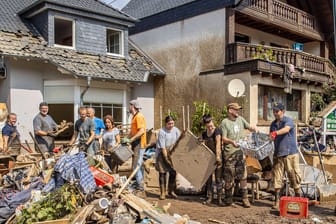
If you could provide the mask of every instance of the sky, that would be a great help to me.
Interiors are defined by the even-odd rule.
[[[101,1],[113,6],[115,8],[119,9],[119,10],[123,8],[130,0],[101,0]]]

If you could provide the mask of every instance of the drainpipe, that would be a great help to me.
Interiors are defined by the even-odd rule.
[[[80,106],[83,106],[83,98],[85,94],[88,90],[90,88],[91,80],[91,76],[88,76],[87,79],[87,85],[83,92],[81,93],[80,98]]]

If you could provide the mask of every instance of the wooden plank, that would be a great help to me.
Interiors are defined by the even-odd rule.
[[[35,222],[32,224],[68,224],[70,223],[70,219],[60,219],[56,220],[52,220],[40,222]]]
[[[86,219],[92,212],[95,206],[91,204],[89,205],[88,205],[82,208],[76,215],[74,219],[71,223],[74,224],[82,224],[86,223]]]
[[[174,167],[174,169],[184,177],[194,186],[196,190],[200,190],[204,185],[210,176],[214,171],[216,167],[215,162],[216,162],[215,155],[205,144],[199,142],[197,138],[188,130],[184,132],[174,148],[171,156]]]

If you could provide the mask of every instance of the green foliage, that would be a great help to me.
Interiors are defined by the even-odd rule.
[[[314,117],[321,111],[325,108],[326,104],[324,101],[323,96],[322,94],[318,93],[313,93],[311,96],[311,112],[310,116],[313,117]]]
[[[26,208],[22,209],[22,213],[17,219],[17,224],[27,224],[42,221],[53,220],[62,218],[67,215],[75,212],[77,207],[82,206],[83,202],[77,189],[74,185],[66,184],[57,190],[50,193],[44,198],[39,201],[33,203]]]
[[[193,103],[195,107],[195,112],[192,117],[192,126],[191,130],[195,135],[199,135],[201,132],[205,130],[205,128],[202,122],[202,116],[205,114],[209,114],[213,117],[214,123],[216,126],[220,125],[221,121],[226,117],[227,117],[227,113],[226,106],[222,109],[217,108],[210,105],[205,101],[194,101]]]
[[[175,121],[178,119],[178,116],[176,112],[168,110],[170,111],[166,113],[165,114],[163,118],[163,123],[165,123],[165,121],[164,121],[167,116],[169,115],[173,117]]]
[[[271,49],[267,49],[262,47],[264,46],[259,45],[256,50],[256,53],[255,53],[251,56],[255,59],[260,59],[270,61],[276,61],[275,57],[273,55],[273,50]]]

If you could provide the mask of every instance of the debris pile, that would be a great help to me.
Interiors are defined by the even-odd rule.
[[[6,160],[12,164],[12,168],[5,169],[1,176],[0,205],[0,223],[25,223],[46,222],[50,220],[59,221],[63,223],[74,223],[78,224],[83,223],[199,223],[190,220],[189,216],[171,215],[167,212],[171,204],[159,208],[143,199],[131,185],[132,179],[134,172],[128,177],[109,173],[109,170],[104,169],[99,157],[95,158],[96,162],[96,166],[89,166],[85,152],[79,152],[77,147],[65,145],[59,148],[59,152],[46,159],[39,154],[27,154],[17,156],[16,160]]]

